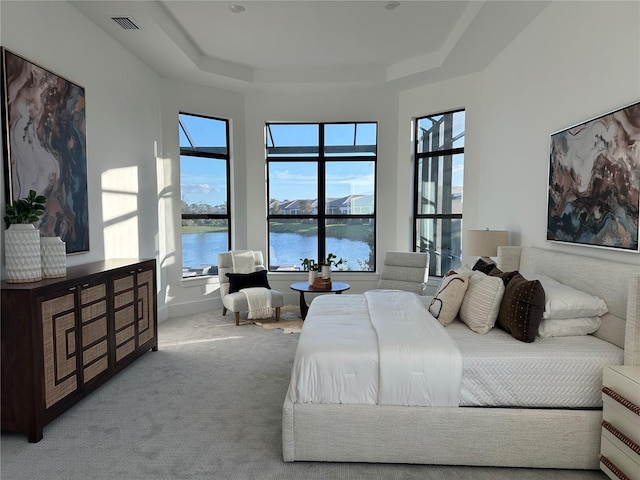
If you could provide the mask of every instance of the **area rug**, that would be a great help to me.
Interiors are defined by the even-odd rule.
[[[274,329],[278,328],[284,331],[282,333],[300,333],[304,321],[301,319],[299,306],[293,305],[286,305],[281,308],[280,321],[276,322],[274,317],[267,319],[254,320],[254,323],[261,326],[266,329]]]

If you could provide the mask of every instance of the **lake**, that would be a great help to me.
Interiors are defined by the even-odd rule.
[[[217,264],[217,253],[227,251],[227,232],[214,232],[212,233],[204,233],[182,234],[182,241],[183,266],[194,267]],[[299,259],[311,256],[317,249],[317,241],[316,237],[310,237],[293,233],[272,233],[270,239],[271,263],[275,265],[293,265],[301,268]],[[370,247],[365,242],[328,237],[326,250],[346,259],[347,263],[343,265],[343,270],[362,270],[358,260],[364,262],[369,258]]]

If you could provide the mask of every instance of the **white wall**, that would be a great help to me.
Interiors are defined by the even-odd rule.
[[[464,229],[509,229],[513,245],[529,245],[593,256],[640,265],[640,256],[636,253],[546,242],[546,221],[549,139],[551,133],[638,101],[640,97],[640,4],[636,2],[554,2],[505,49],[493,63],[480,74],[406,91],[400,95],[399,116],[401,126],[406,119],[460,106],[467,108],[464,201]],[[407,157],[408,151],[400,149],[399,158]]]
[[[554,2],[483,72],[395,94],[385,90],[361,90],[344,93],[257,93],[246,95],[162,79],[65,2],[0,2],[1,44],[86,88],[91,252],[67,257],[70,266],[111,257],[158,257],[160,318],[220,307],[215,279],[181,280],[179,166],[177,111],[230,118],[232,127],[232,207],[234,214],[233,247],[267,250],[263,124],[270,121],[377,121],[379,125],[378,204],[378,263],[385,250],[411,248],[411,118],[461,107],[467,109],[464,215],[466,228],[508,228],[512,233],[512,242],[590,255],[640,265],[640,255],[624,252],[546,243],[546,190],[549,133],[639,100],[640,96],[640,5],[636,2]],[[273,286],[288,294],[287,302],[297,301],[287,285],[302,274],[271,275]],[[346,275],[340,278],[353,284],[352,291],[361,291],[375,284],[376,275]]]
[[[165,149],[162,155],[162,176],[164,180],[160,216],[160,229],[165,243],[160,250],[159,262],[163,267],[166,277],[165,290],[160,293],[165,295],[169,316],[177,316],[209,309],[215,304],[221,308],[217,278],[209,277],[182,279],[181,225],[180,164],[178,128],[178,112],[211,116],[228,119],[230,123],[232,177],[231,202],[233,243],[240,248],[246,248],[246,173],[244,99],[241,94],[168,80],[164,80],[162,92],[163,132]],[[216,261],[217,252],[211,252],[212,261]]]
[[[86,121],[90,252],[67,256],[67,264],[71,266],[109,258],[156,258],[158,247],[158,204],[155,149],[162,149],[161,110],[159,100],[161,83],[157,75],[66,2],[12,2],[4,1],[0,3],[1,17],[0,41],[4,47],[84,87],[86,99]],[[4,212],[5,195],[3,187],[2,208]],[[163,306],[164,297],[159,297],[159,307]]]

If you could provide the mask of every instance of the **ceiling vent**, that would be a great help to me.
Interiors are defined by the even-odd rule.
[[[140,28],[135,22],[133,18],[129,17],[111,17],[112,20],[118,24],[122,28],[128,30],[139,30]]]

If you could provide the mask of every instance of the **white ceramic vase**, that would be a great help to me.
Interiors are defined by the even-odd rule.
[[[318,275],[318,272],[316,271],[311,271],[311,269],[308,273],[308,281],[309,285],[313,285],[314,282]]]
[[[42,272],[43,278],[56,278],[66,276],[66,244],[62,241],[60,237],[41,237],[40,241],[41,253]]]
[[[33,224],[12,224],[4,232],[6,275],[7,283],[22,283],[38,281],[42,279],[41,253],[40,250],[40,234]]]
[[[321,268],[321,277],[324,278],[330,278],[331,274],[330,266],[326,265],[323,265]]]

